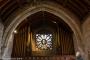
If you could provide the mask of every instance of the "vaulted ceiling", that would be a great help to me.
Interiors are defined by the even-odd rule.
[[[62,5],[62,6],[70,11],[78,17],[81,23],[83,23],[84,20],[87,15],[89,14],[90,10],[90,0],[0,0],[0,20],[1,18],[2,22],[6,22],[5,21],[11,13],[15,11],[17,8],[21,8],[22,7],[26,4],[29,4],[35,2],[48,1],[54,2],[54,3]]]

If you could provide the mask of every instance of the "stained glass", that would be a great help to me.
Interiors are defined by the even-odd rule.
[[[43,50],[50,49],[51,51],[52,47],[52,34],[36,34],[36,46],[40,49],[45,49]]]

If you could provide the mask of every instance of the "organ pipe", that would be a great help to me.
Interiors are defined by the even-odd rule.
[[[31,53],[29,53],[33,51],[31,51],[32,49],[32,45],[31,47],[32,39],[33,35],[32,37],[33,32],[30,31],[31,28],[29,24],[28,26],[27,23],[25,26],[20,28],[20,29],[17,30],[19,31],[16,35],[15,33],[14,40],[13,50],[12,53],[13,51],[12,57],[23,57],[31,55]],[[74,47],[73,42],[72,33],[59,26],[57,29],[56,34],[55,32],[56,37],[55,35],[56,40],[57,41],[52,44],[57,45],[56,48],[58,48],[57,53],[58,51],[59,55],[72,55],[74,51]],[[29,52],[28,50],[29,48]],[[39,49],[38,50],[39,52]]]

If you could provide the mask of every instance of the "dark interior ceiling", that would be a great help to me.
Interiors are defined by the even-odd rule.
[[[1,18],[2,22],[6,22],[5,21],[9,15],[13,12],[18,8],[20,8],[24,6],[26,4],[30,4],[32,2],[38,2],[45,1],[49,1],[62,5],[62,6],[70,11],[78,17],[81,23],[83,23],[85,17],[89,14],[90,10],[90,0],[37,0],[39,1],[35,0],[0,0],[0,20]]]
[[[37,28],[41,26],[50,26],[55,29],[56,29],[56,26],[63,28],[63,29],[72,33],[72,31],[70,27],[69,28],[68,24],[66,24],[63,20],[56,16],[48,12],[44,11],[39,11],[41,12],[38,12],[29,16],[28,18],[23,21],[22,22],[17,28],[17,30],[20,29],[20,26],[22,26],[21,29],[25,24],[27,24],[33,26],[33,28]]]

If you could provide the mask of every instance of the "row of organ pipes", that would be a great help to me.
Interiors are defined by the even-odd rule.
[[[32,53],[32,49],[31,42],[32,44],[31,39],[32,35],[30,29],[30,27],[27,23],[25,26],[20,28],[19,30],[18,28],[18,33],[14,35],[14,41],[12,53],[12,58],[16,58],[21,57],[22,58],[31,57],[32,55],[31,51]],[[67,55],[73,55],[71,56],[75,55],[73,41],[72,33],[68,31],[63,29],[64,28],[59,27],[57,30],[56,34],[58,35],[56,36],[57,38],[56,37],[57,41],[56,46],[57,44],[56,51],[56,55],[60,56],[58,55],[62,56]]]
[[[75,54],[74,50],[74,46],[73,41],[72,33],[59,27],[58,30],[57,34],[57,38],[58,42],[57,40],[58,44],[57,42],[58,50],[59,55],[74,55]]]

